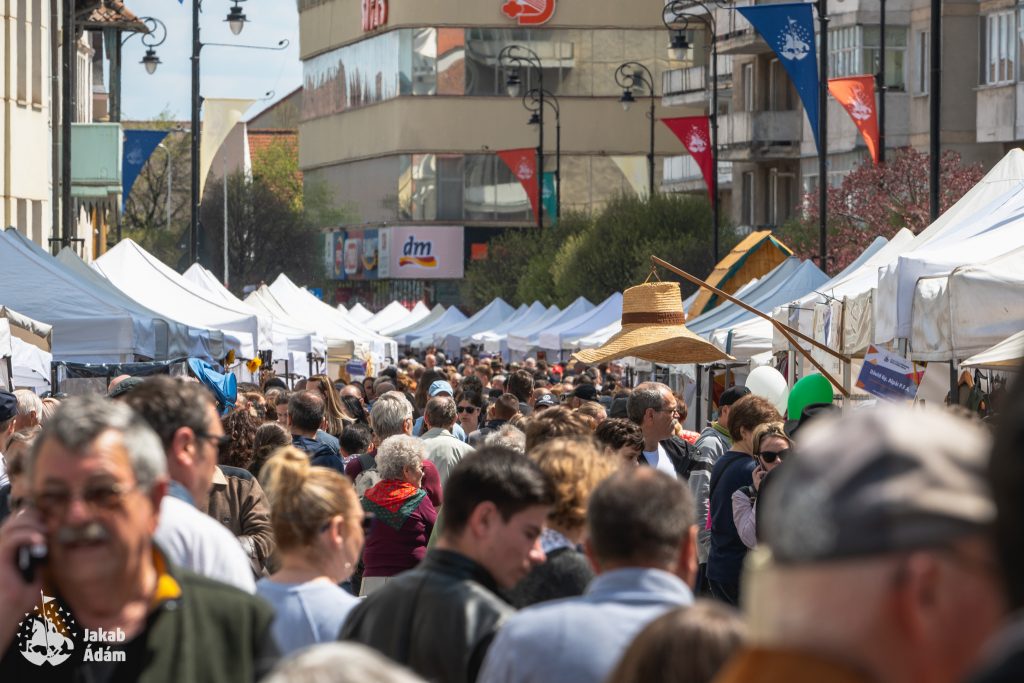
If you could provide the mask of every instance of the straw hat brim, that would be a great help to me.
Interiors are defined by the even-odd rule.
[[[572,355],[572,359],[589,364],[600,363],[627,357],[633,357],[658,363],[670,364],[691,363],[707,363],[723,360],[735,360],[731,356],[689,330],[683,325],[625,325],[622,330],[598,348],[582,350]]]

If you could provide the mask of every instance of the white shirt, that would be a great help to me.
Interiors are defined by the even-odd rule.
[[[677,475],[674,467],[663,447],[659,445],[656,451],[643,451],[643,456],[651,466],[674,477]]]
[[[0,488],[10,483],[6,468],[6,462],[3,453],[0,453]]]
[[[246,555],[237,539],[227,528],[185,501],[166,494],[162,500],[159,520],[154,539],[172,562],[200,575],[234,586],[251,594],[255,593],[256,587],[253,573]]]

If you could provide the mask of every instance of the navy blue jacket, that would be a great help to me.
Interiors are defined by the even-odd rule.
[[[740,538],[735,526],[732,507],[732,494],[742,487],[752,485],[752,473],[757,464],[750,455],[734,451],[726,451],[713,466],[710,485],[711,543],[707,567],[707,575],[710,580],[727,584],[738,584],[747,548]]]

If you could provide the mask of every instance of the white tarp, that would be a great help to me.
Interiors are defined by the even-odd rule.
[[[985,262],[958,267],[947,276],[921,277],[915,288],[912,312],[911,352],[914,359],[929,361],[962,359],[985,350],[1024,327],[1024,247]]]
[[[398,301],[394,301],[364,323],[367,328],[378,333],[385,329],[393,327],[400,324],[411,325],[429,315],[430,310],[422,301],[417,303],[411,311]]]
[[[436,304],[427,315],[413,323],[404,320],[389,327],[382,330],[381,334],[392,337],[399,341],[399,337],[405,334],[425,327],[433,323],[439,318],[444,315],[447,309],[442,304]]]
[[[557,315],[550,318],[545,317],[528,326],[509,334],[507,340],[509,350],[521,355],[527,353],[539,343],[539,336],[543,331],[556,328],[566,322],[579,317],[594,309],[594,305],[583,297],[579,297]]]
[[[969,358],[962,363],[960,367],[971,367],[1006,370],[1014,370],[1019,369],[1024,361],[1024,331],[1020,331],[1001,341],[989,348]]]
[[[578,340],[608,326],[622,317],[622,294],[616,292],[590,311],[576,318],[570,320],[552,329],[542,332],[539,336],[538,348],[556,353],[559,358],[562,350],[574,350],[579,348]]]
[[[464,344],[475,343],[479,344],[488,341],[496,342],[506,336],[509,330],[514,329],[518,326],[531,324],[544,315],[547,311],[546,307],[537,300],[528,306],[521,305],[514,316],[506,319],[497,325],[487,330],[473,333],[469,335],[464,335],[460,341]]]
[[[527,314],[518,320],[512,321],[491,331],[474,335],[474,340],[482,341],[485,350],[491,353],[499,353],[505,361],[509,360],[508,338],[512,331],[524,329],[544,320],[554,320],[561,311],[558,307],[553,305],[546,308],[539,302],[534,302],[528,310]]]
[[[9,229],[0,234],[0,260],[4,264],[0,272],[0,288],[5,293],[0,303],[34,319],[53,326],[53,354],[56,359],[72,362],[118,363],[135,361],[138,356],[154,359],[157,349],[155,324],[152,318],[140,316],[108,300],[58,264],[51,256],[43,258],[23,250],[17,237],[11,237]]]
[[[456,357],[460,351],[462,337],[491,328],[517,313],[517,309],[514,309],[502,299],[498,297],[484,307],[460,325],[452,328],[436,330],[431,341],[424,336],[418,337],[412,345],[418,349],[431,343],[444,346],[445,353],[452,358]],[[527,308],[524,304],[518,311],[520,315]]]
[[[270,290],[281,305],[295,317],[307,325],[313,325],[325,338],[329,347],[334,347],[347,340],[355,345],[355,355],[362,357],[366,352],[360,352],[360,348],[368,350],[374,355],[373,361],[376,367],[381,367],[385,358],[397,359],[397,347],[394,340],[374,333],[353,320],[346,314],[325,303],[308,291],[295,285],[287,276],[281,273],[270,286]]]
[[[211,272],[198,263],[194,263],[184,273],[185,278],[207,295],[209,299],[242,310],[250,311],[259,318],[261,334],[271,337],[274,357],[283,358],[293,351],[303,354],[312,353],[323,355],[326,351],[326,344],[323,338],[309,326],[298,326],[291,324],[286,320],[280,319],[264,310],[250,305],[237,297],[221,284]]]
[[[364,323],[374,317],[374,313],[367,309],[360,303],[356,303],[351,309],[347,310],[341,305],[337,308],[353,320],[359,323]]]
[[[184,322],[192,327],[220,330],[224,335],[226,346],[234,349],[243,358],[253,358],[259,348],[270,348],[269,341],[261,339],[259,319],[250,311],[239,310],[220,303],[210,301],[187,280],[130,239],[124,239],[90,265],[124,293],[143,305],[166,317]]]
[[[51,364],[53,356],[44,350],[13,336],[10,338],[11,346],[12,380],[15,388],[28,388],[40,394],[51,389]]]
[[[409,328],[399,331],[395,335],[399,343],[405,346],[412,346],[415,341],[422,337],[424,341],[424,347],[432,343],[433,333],[454,328],[463,324],[468,318],[455,306],[451,306],[440,315],[429,321],[425,320]]]
[[[874,342],[882,345],[896,338],[909,338],[911,331],[911,310],[914,286],[919,277],[947,273],[957,266],[993,257],[1023,244],[1024,240],[1010,231],[1003,231],[1006,241],[1001,251],[982,254],[987,245],[977,244],[957,262],[950,262],[949,252],[936,253],[946,245],[962,243],[972,237],[1024,218],[1024,150],[1013,149],[973,188],[931,225],[919,234],[901,253],[901,258],[879,269],[877,291],[873,296]]]

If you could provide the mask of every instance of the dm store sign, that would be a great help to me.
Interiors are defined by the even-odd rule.
[[[379,277],[397,279],[458,279],[464,276],[464,227],[431,226],[427,227],[396,227],[381,230],[379,239],[380,249],[380,266]]]

